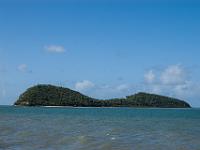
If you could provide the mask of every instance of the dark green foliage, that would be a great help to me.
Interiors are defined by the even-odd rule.
[[[128,96],[125,98],[121,98],[106,100],[98,100],[84,95],[78,92],[71,90],[67,88],[60,87],[49,85],[38,85],[28,89],[27,91],[23,93],[15,103],[15,105],[34,106],[72,106],[77,107],[75,106],[88,107],[175,107],[189,107],[191,106],[187,103],[183,101],[176,99],[168,97],[152,94],[143,93],[139,93],[134,95]]]

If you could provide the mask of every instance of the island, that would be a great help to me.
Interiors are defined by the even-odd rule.
[[[14,103],[14,105],[19,106],[63,106],[84,107],[149,107],[170,108],[190,108],[191,106],[186,102],[185,101],[169,97],[157,95],[155,94],[150,94],[142,92],[140,92],[136,94],[128,96],[125,98],[118,98],[102,100],[93,98],[80,93],[76,91],[72,90],[68,88],[60,87],[52,85],[41,84],[32,87],[28,89],[23,93],[19,96],[18,100]]]

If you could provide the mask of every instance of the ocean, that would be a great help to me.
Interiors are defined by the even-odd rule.
[[[186,109],[165,109],[143,108],[81,108],[61,107],[57,108],[37,107],[26,107],[4,106],[0,106],[0,150],[7,150],[200,150],[200,109],[196,108]]]

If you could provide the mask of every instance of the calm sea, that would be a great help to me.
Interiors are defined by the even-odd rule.
[[[200,109],[145,109],[123,108],[56,108],[34,107],[24,107],[4,106],[0,106],[0,149],[13,150],[51,150],[55,149],[57,150],[61,149],[66,150],[200,150]]]

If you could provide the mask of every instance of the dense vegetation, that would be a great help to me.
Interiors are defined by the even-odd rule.
[[[138,93],[134,95],[128,96],[126,98],[122,98],[106,100],[100,100],[89,97],[82,94],[78,92],[71,90],[67,88],[60,87],[49,85],[38,85],[28,89],[23,93],[15,103],[15,105],[32,106],[72,106],[77,107],[75,106],[90,107],[189,107],[191,106],[187,103],[183,101],[176,99],[168,97],[153,94],[143,93]]]

